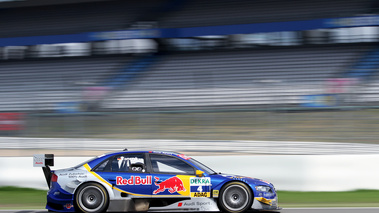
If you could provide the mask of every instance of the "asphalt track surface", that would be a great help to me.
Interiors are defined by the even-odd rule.
[[[379,208],[286,208],[281,210],[278,212],[285,213],[375,213],[379,212]],[[0,213],[47,213],[47,210],[0,210]],[[250,213],[255,213],[254,211],[252,212],[247,212]],[[174,212],[168,212],[171,213],[176,213]]]

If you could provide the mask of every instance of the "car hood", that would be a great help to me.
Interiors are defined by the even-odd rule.
[[[221,179],[225,180],[221,182],[226,182],[232,180],[241,181],[246,183],[252,186],[257,186],[261,185],[265,186],[269,186],[273,188],[274,188],[273,184],[272,184],[269,182],[261,179],[244,176],[238,175],[226,174],[221,174],[216,174],[211,176]]]

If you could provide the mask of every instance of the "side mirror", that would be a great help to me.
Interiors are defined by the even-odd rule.
[[[196,177],[203,177],[204,176],[204,172],[200,170],[196,170]]]

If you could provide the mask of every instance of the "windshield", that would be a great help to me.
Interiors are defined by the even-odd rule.
[[[190,159],[189,160],[189,161],[201,170],[208,174],[216,174],[216,172],[211,169],[198,161],[192,158]]]

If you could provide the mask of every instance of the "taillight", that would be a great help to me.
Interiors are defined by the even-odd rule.
[[[51,182],[57,182],[58,176],[56,174],[52,174],[51,178]]]

